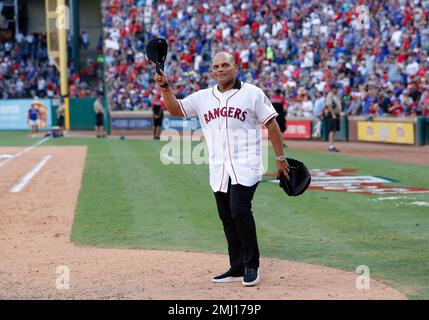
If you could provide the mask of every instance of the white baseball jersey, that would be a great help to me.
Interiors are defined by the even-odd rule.
[[[217,86],[199,91],[179,100],[181,110],[185,118],[198,116],[201,124],[209,153],[210,184],[214,192],[227,192],[229,179],[231,177],[231,184],[240,184],[246,186],[252,186],[261,180],[263,172],[262,153],[262,143],[261,126],[278,115],[269,100],[261,89],[251,84],[241,82],[237,79],[233,88],[223,93],[218,90]]]

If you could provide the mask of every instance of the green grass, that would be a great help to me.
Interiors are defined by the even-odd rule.
[[[29,134],[30,136],[32,134],[28,131],[0,131],[0,146],[29,146],[41,139],[33,138],[29,138]]]
[[[81,190],[76,210],[71,239],[75,244],[104,247],[147,248],[217,252],[226,253],[226,242],[216,208],[213,194],[208,183],[208,167],[193,165],[162,165],[159,154],[164,142],[155,141],[82,138],[50,139],[45,145],[88,145],[88,150]],[[287,197],[279,187],[262,181],[255,195],[253,206],[262,256],[314,263],[338,268],[354,272],[358,265],[368,265],[372,277],[385,282],[399,289],[413,299],[429,299],[429,207],[414,207],[407,205],[408,200],[386,201],[374,201],[378,196],[312,190],[297,198]],[[364,159],[337,154],[314,153],[288,149],[288,156],[302,160],[311,168],[358,168],[356,174],[388,177],[399,181],[388,185],[424,187],[429,188],[429,171],[427,167],[387,161]],[[0,132],[0,146],[17,145],[30,145],[37,141],[18,133]],[[411,195],[418,201],[429,201],[429,195]],[[270,165],[270,171],[274,171],[273,161]]]

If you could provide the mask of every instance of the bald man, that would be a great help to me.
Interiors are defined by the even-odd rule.
[[[288,164],[283,151],[282,135],[276,120],[277,113],[268,98],[261,89],[251,84],[242,82],[237,78],[238,66],[230,53],[220,52],[214,56],[211,67],[212,75],[217,82],[216,86],[198,91],[183,99],[176,99],[174,92],[168,82],[167,75],[163,72],[156,74],[154,80],[161,89],[164,102],[171,115],[186,118],[198,116],[202,127],[209,154],[210,183],[216,202],[219,216],[222,222],[225,235],[227,240],[230,266],[229,270],[211,279],[216,283],[240,281],[247,287],[253,286],[260,282],[259,261],[259,251],[255,223],[252,210],[252,200],[263,173],[261,150],[261,126],[266,125],[276,157],[276,166],[279,173],[281,172],[288,178]],[[242,146],[237,148],[237,143]]]

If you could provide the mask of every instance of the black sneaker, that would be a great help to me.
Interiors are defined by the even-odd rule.
[[[331,152],[339,152],[341,151],[336,148],[334,147],[329,147],[328,151]]]
[[[216,276],[212,278],[212,282],[217,283],[224,283],[242,281],[243,279],[243,272],[236,272],[231,269],[228,270],[228,271],[220,275]]]
[[[259,270],[257,267],[256,269],[250,268],[246,268],[244,274],[242,284],[245,286],[253,286],[259,283],[260,281]]]

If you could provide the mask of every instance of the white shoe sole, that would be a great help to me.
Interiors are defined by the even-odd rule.
[[[243,277],[225,277],[227,278],[219,279],[212,279],[212,282],[215,283],[223,283],[236,282],[243,281]]]
[[[258,272],[258,275],[256,279],[252,282],[244,282],[244,279],[242,282],[243,285],[247,287],[249,287],[254,286],[260,282],[260,276]]]

